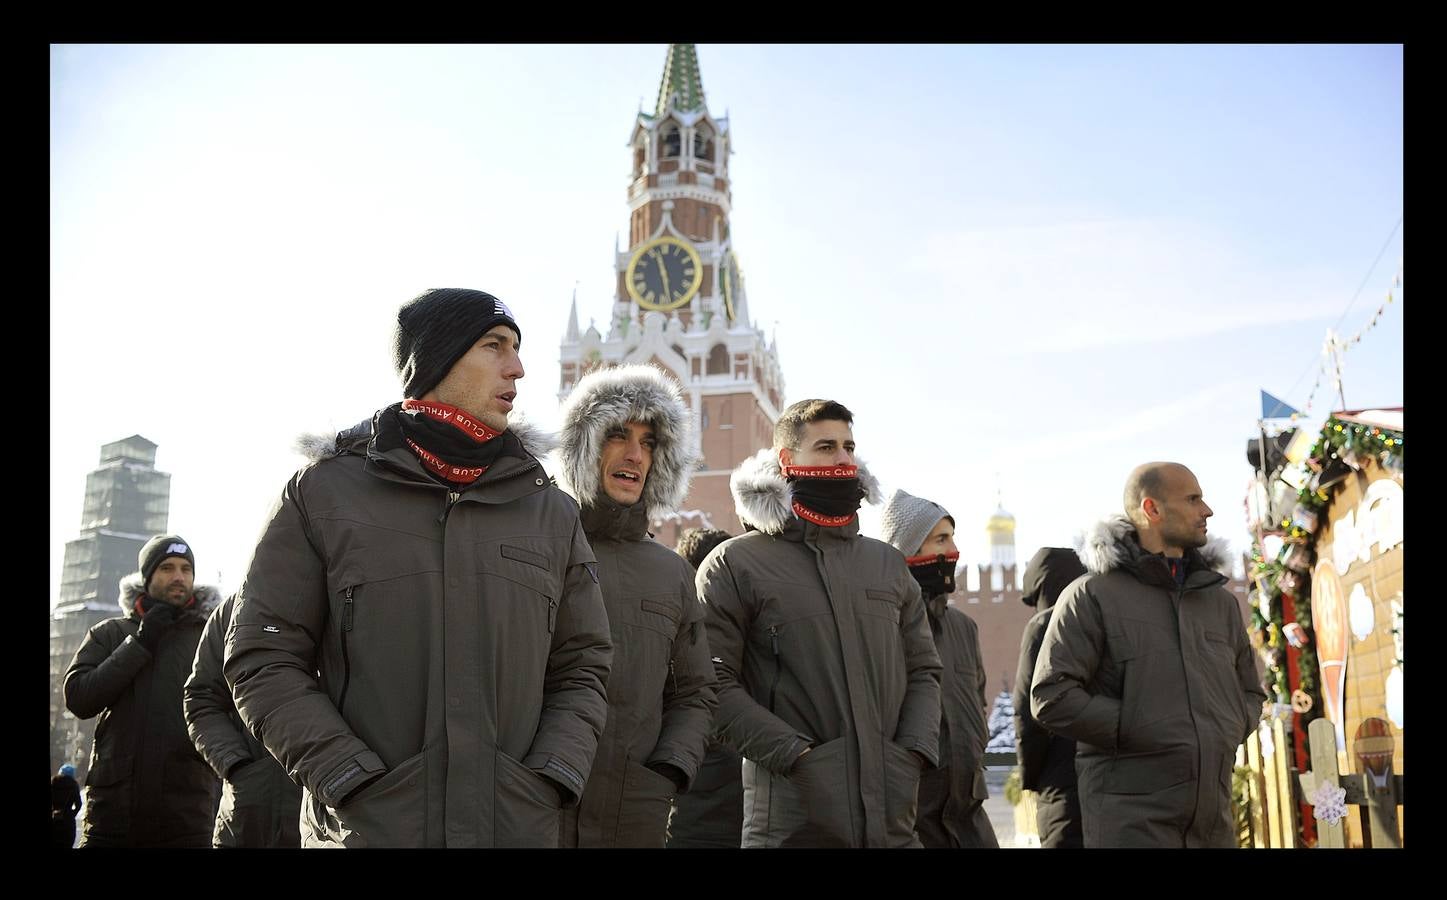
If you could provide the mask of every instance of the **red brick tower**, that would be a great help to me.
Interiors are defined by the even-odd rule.
[[[652,525],[657,538],[670,547],[685,527],[706,526],[741,533],[728,486],[730,472],[745,458],[771,443],[773,425],[784,404],[784,385],[775,345],[752,323],[729,220],[731,200],[728,166],[732,137],[727,117],[715,119],[707,108],[694,44],[674,44],[669,47],[655,111],[638,113],[630,139],[632,173],[627,195],[630,212],[627,250],[615,249],[616,284],[607,338],[592,325],[580,332],[575,298],[560,349],[561,375],[559,398],[565,398],[579,379],[595,368],[631,363],[653,363],[676,378],[695,413],[704,461],[678,516]]]

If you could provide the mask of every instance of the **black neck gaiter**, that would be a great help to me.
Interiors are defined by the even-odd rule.
[[[858,479],[858,467],[853,465],[841,466],[784,466],[782,472],[792,485],[793,511],[801,517],[821,525],[835,527],[849,523],[854,519],[865,493]]]
[[[955,566],[959,557],[958,552],[950,554],[941,554],[910,557],[906,559],[911,574],[921,586],[922,593],[925,598],[952,593],[955,589]]]
[[[502,438],[508,433],[495,431],[458,408],[436,402],[407,399],[402,404],[397,417],[404,439],[421,460],[426,470],[448,483],[466,485],[476,481],[507,448],[509,442]]]

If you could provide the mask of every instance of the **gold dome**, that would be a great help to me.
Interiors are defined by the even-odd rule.
[[[1000,506],[987,522],[987,531],[993,534],[1002,533],[1013,534],[1016,526],[1014,517]]]

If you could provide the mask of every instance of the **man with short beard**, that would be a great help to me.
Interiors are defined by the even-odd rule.
[[[239,591],[222,668],[245,724],[301,785],[302,846],[508,847],[557,845],[561,809],[575,804],[583,791],[606,717],[606,684],[612,648],[593,555],[572,500],[551,483],[537,458],[552,446],[537,432],[509,419],[522,370],[518,321],[502,301],[478,290],[433,289],[416,296],[398,311],[393,350],[404,397],[353,428],[304,446],[314,461],[293,475],[273,509]]]
[[[1043,726],[1077,741],[1076,760],[1085,847],[1235,847],[1236,837],[1229,797],[1235,750],[1253,731],[1264,696],[1237,602],[1219,569],[1229,564],[1224,540],[1207,540],[1207,519],[1213,514],[1192,471],[1177,463],[1151,462],[1133,470],[1124,490],[1125,515],[1102,521],[1088,533],[1081,555],[1089,574],[1066,587],[1049,622],[1032,679],[1031,709]]]
[[[63,691],[67,708],[81,720],[105,713],[96,729],[86,783],[87,795],[80,847],[209,847],[217,780],[190,740],[183,714],[183,691],[207,617],[222,599],[215,587],[194,585],[194,550],[178,535],[158,535],[147,541],[138,554],[138,571],[121,579],[119,603],[123,616],[102,621],[91,628],[65,674]]]
[[[715,705],[715,678],[702,622],[704,613],[695,593],[693,568],[649,535],[648,524],[675,512],[687,493],[691,475],[699,460],[690,411],[673,380],[651,365],[628,365],[596,371],[581,379],[563,404],[559,453],[564,479],[581,507],[582,524],[598,561],[599,577],[615,650],[608,685],[608,716],[591,773],[577,807],[563,812],[561,847],[664,847],[671,798],[688,790],[699,768]]]
[[[704,563],[697,576],[698,592],[707,605],[708,640],[720,684],[715,729],[723,744],[743,755],[744,812],[743,847],[920,847],[914,828],[921,769],[938,765],[941,663],[933,645],[919,587],[898,552],[883,542],[860,535],[857,511],[861,499],[879,500],[877,485],[855,458],[851,411],[835,401],[814,399],[791,404],[776,423],[772,447],[743,462],[730,479],[737,512],[750,531],[720,546]]]
[[[966,613],[949,605],[959,553],[954,541],[955,521],[941,505],[897,489],[881,513],[880,538],[899,550],[920,586],[935,644],[943,666],[941,684],[940,766],[925,772],[920,783],[917,831],[925,848],[998,848],[998,841],[983,803],[989,796],[982,765],[989,732],[987,718],[986,681],[976,623]]]

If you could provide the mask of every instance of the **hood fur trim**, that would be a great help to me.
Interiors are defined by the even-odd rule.
[[[779,534],[795,516],[792,506],[792,487],[782,474],[778,459],[778,450],[765,448],[743,462],[730,477],[730,489],[735,501],[736,512],[741,521],[769,534]],[[864,501],[877,506],[883,497],[877,479],[869,472],[865,463],[856,458],[860,483],[866,494]]]
[[[649,423],[657,442],[641,496],[650,520],[657,520],[677,512],[687,494],[693,472],[703,459],[698,451],[692,413],[675,381],[653,365],[626,365],[594,371],[581,379],[562,405],[559,455],[562,482],[582,507],[591,507],[604,492],[600,463],[609,432],[632,421]]]
[[[136,601],[144,594],[145,585],[140,572],[135,572],[123,577],[119,583],[119,596],[118,603],[123,615],[129,617],[133,612]],[[193,591],[197,605],[192,609],[207,617],[223,600],[218,589],[208,585],[195,585]]]
[[[1091,574],[1101,574],[1122,567],[1130,552],[1125,543],[1127,539],[1134,541],[1135,525],[1123,514],[1115,514],[1097,522],[1086,532],[1082,546],[1078,551],[1081,561]],[[1229,543],[1225,538],[1208,536],[1208,543],[1197,551],[1212,569],[1230,577]]]

